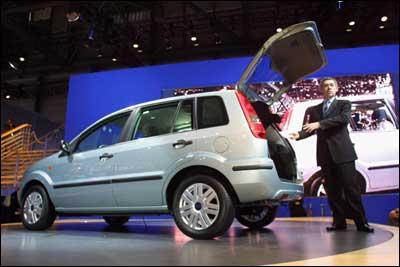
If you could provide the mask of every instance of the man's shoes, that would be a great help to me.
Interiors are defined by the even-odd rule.
[[[358,226],[357,225],[357,230],[361,232],[372,233],[374,233],[374,228],[373,228],[366,223]]]
[[[347,227],[345,226],[334,225],[326,227],[326,229],[328,232],[335,231],[343,231],[347,229]]]

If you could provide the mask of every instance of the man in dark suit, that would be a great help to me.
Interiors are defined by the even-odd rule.
[[[351,102],[346,100],[339,100],[335,98],[338,91],[338,84],[336,80],[332,78],[326,78],[321,81],[321,87],[324,97],[323,103],[312,107],[309,114],[309,121],[303,127],[302,131],[290,134],[292,139],[299,140],[306,138],[316,133],[317,135],[317,163],[321,168],[325,189],[327,193],[329,204],[333,214],[333,225],[326,229],[329,231],[346,230],[346,219],[345,212],[347,203],[350,210],[358,231],[371,233],[375,230],[368,225],[361,198],[361,189],[356,181],[356,175],[355,162],[357,156],[347,128],[351,114]]]

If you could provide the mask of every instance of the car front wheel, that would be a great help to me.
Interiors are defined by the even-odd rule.
[[[49,228],[53,223],[56,217],[55,209],[50,200],[45,190],[42,186],[38,185],[34,185],[28,190],[23,199],[22,206],[21,219],[23,224],[27,229],[32,230],[43,230]]]
[[[211,176],[200,174],[185,179],[176,189],[173,201],[173,213],[175,221],[179,229],[185,234],[195,239],[210,239],[222,235],[232,224],[234,217],[234,208],[230,196],[222,184]]]
[[[243,225],[251,229],[260,229],[272,223],[276,216],[278,207],[270,207],[265,206],[261,207],[248,207],[238,208],[236,212],[236,219]]]

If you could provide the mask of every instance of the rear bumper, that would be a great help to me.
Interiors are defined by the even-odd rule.
[[[266,162],[255,164],[242,164],[239,166],[232,166],[231,172],[229,178],[241,203],[251,202],[264,200],[283,201],[288,201],[298,199],[304,195],[304,191],[302,178],[299,173],[296,181],[287,181],[279,178],[276,170],[273,164],[273,162],[269,160]]]

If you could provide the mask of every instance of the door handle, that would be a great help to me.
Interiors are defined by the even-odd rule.
[[[104,154],[100,156],[99,155],[99,160],[105,159],[109,159],[113,157],[113,154],[110,154],[106,153]]]
[[[175,143],[173,143],[173,147],[175,148],[179,148],[184,147],[188,145],[191,145],[193,142],[191,140],[185,141],[187,140],[181,140],[183,139],[179,140]]]

